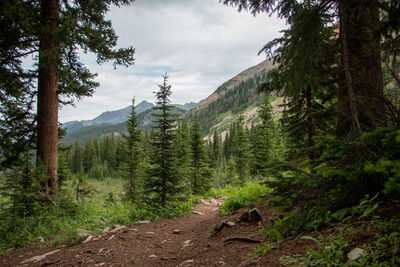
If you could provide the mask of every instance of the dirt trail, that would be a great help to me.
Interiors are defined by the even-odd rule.
[[[249,260],[248,256],[258,244],[239,241],[225,242],[228,238],[241,237],[261,240],[263,235],[259,233],[257,223],[238,223],[232,227],[225,227],[213,237],[209,237],[215,225],[223,219],[218,212],[218,207],[223,201],[219,199],[211,199],[196,205],[194,214],[186,216],[145,224],[134,224],[115,232],[109,232],[98,237],[94,237],[88,242],[68,247],[51,247],[43,248],[32,246],[16,250],[9,255],[0,259],[0,266],[141,266],[248,266],[253,265],[265,266],[259,262]],[[233,219],[241,214],[237,213],[224,219]]]

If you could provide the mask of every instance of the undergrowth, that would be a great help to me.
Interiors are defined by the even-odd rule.
[[[0,210],[0,253],[5,254],[8,248],[16,248],[35,241],[42,238],[54,245],[63,244],[72,244],[82,241],[83,237],[79,237],[78,233],[79,229],[95,233],[99,233],[106,227],[111,227],[116,224],[128,225],[141,220],[146,220],[155,221],[185,215],[191,213],[194,204],[198,202],[201,198],[200,196],[187,196],[184,201],[180,200],[172,200],[164,207],[142,203],[134,203],[123,201],[123,197],[121,187],[125,184],[120,179],[111,179],[107,181],[88,180],[88,186],[90,194],[83,196],[79,202],[75,200],[76,196],[74,190],[73,183],[68,184],[61,192],[57,206],[45,205],[38,209],[34,215],[22,217],[14,215],[7,209]]]
[[[225,216],[228,212],[236,210],[241,207],[249,205],[253,202],[258,201],[260,196],[270,193],[272,190],[265,185],[255,181],[254,181],[244,183],[242,186],[236,186],[228,185],[223,189],[216,190],[215,193],[217,195],[225,196],[226,198],[224,202],[220,208],[220,214]]]

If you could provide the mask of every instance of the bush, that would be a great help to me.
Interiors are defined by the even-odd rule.
[[[251,182],[247,182],[242,186],[233,186],[229,185],[224,189],[218,190],[216,193],[220,195],[227,196],[224,202],[220,208],[220,214],[225,215],[230,211],[232,211],[244,206],[248,205],[258,200],[260,196],[267,194],[273,191],[265,185],[258,182],[253,181]]]

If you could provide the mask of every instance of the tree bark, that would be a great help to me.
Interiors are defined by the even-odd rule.
[[[339,14],[341,30],[340,35],[342,47],[341,55],[342,53],[341,75],[342,81],[339,87],[339,100],[338,104],[339,120],[338,127],[343,136],[349,135],[354,128],[358,128],[355,115],[357,115],[361,131],[367,131],[386,124],[385,115],[385,104],[383,96],[383,83],[380,54],[381,50],[380,45],[380,38],[376,33],[379,26],[379,8],[377,0],[339,0]],[[354,112],[358,110],[358,115]],[[354,97],[350,96],[353,92]],[[357,109],[354,109],[355,104]]]
[[[49,178],[42,182],[42,188],[45,193],[55,196],[57,193],[57,154],[58,132],[58,97],[57,92],[58,86],[57,69],[59,56],[57,39],[59,8],[59,0],[41,0],[41,22],[42,26],[40,39],[39,52],[39,71],[38,84],[37,107],[37,157],[38,163],[42,162],[46,168]]]

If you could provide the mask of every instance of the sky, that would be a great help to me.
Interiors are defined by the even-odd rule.
[[[244,70],[261,62],[265,59],[265,54],[258,55],[258,51],[268,42],[280,36],[280,31],[286,27],[285,23],[274,16],[270,17],[266,14],[260,14],[255,17],[247,12],[238,12],[236,8],[223,5],[217,0],[137,0],[132,6],[113,7],[106,17],[110,19],[119,38],[118,47],[132,46],[136,49],[134,65],[127,68],[120,66],[114,69],[111,63],[98,66],[95,61],[95,55],[81,55],[81,61],[93,72],[99,73],[96,79],[100,84],[92,97],[86,97],[76,102],[74,106],[63,106],[59,113],[59,120],[62,122],[93,119],[103,112],[124,108],[130,105],[134,96],[136,104],[144,100],[155,103],[154,92],[158,90],[158,84],[162,83],[162,75],[167,72],[172,92],[171,99],[172,103],[181,104],[189,102],[198,102],[212,93],[220,85]]]

